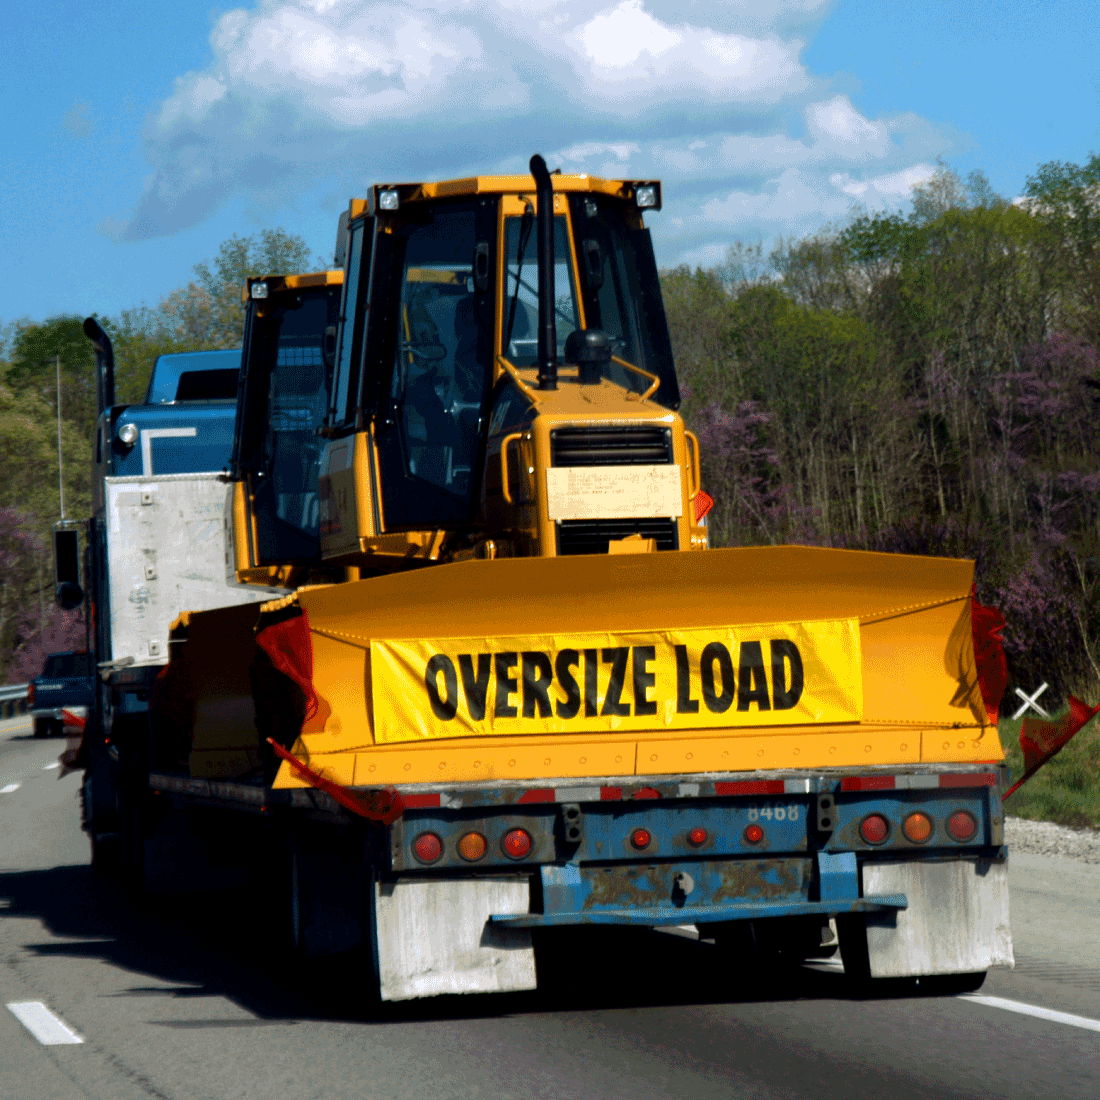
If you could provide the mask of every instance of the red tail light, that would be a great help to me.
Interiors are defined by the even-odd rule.
[[[947,823],[947,830],[951,837],[957,841],[962,842],[972,839],[978,827],[975,819],[969,812],[960,809],[951,815]]]
[[[502,846],[505,853],[509,858],[517,860],[525,858],[530,853],[532,846],[531,836],[524,829],[513,829],[507,833],[503,839]]]
[[[652,839],[651,835],[648,830],[641,828],[637,828],[631,834],[630,840],[633,847],[640,850],[648,847]]]
[[[706,830],[700,827],[697,827],[690,830],[687,840],[693,847],[699,847],[705,843],[708,835]]]
[[[441,838],[434,833],[426,832],[417,837],[413,845],[414,854],[419,861],[426,864],[434,863],[441,857],[443,849]]]
[[[758,824],[750,824],[745,829],[743,835],[746,842],[752,844],[758,844],[764,837],[764,829]]]
[[[889,835],[889,823],[881,814],[869,814],[860,825],[860,834],[866,843],[876,845],[883,843]]]

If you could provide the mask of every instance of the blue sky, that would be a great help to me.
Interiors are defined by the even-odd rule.
[[[805,233],[844,216],[853,203],[895,209],[940,160],[963,174],[981,168],[999,193],[1014,197],[1040,162],[1083,159],[1100,148],[1100,21],[1094,0],[899,3],[894,0],[373,0],[255,0],[238,7],[186,0],[163,6],[45,0],[6,10],[0,157],[0,233],[6,262],[0,292],[0,322],[156,304],[231,235],[279,225],[304,237],[320,256],[330,253],[339,211],[370,182],[520,169],[536,149],[564,170],[663,179],[666,209],[651,219],[661,263],[716,262],[731,242]]]

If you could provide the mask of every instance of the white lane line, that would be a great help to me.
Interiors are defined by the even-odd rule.
[[[998,997],[978,994],[963,994],[960,999],[966,1000],[1052,1022],[1060,1023],[1100,1033],[1100,1020],[1084,1017]]]
[[[0,788],[0,794],[7,794],[12,793],[19,789],[21,785],[19,782],[11,782]]]
[[[33,1036],[43,1045],[80,1044],[85,1041],[41,1002],[10,1002],[7,1007]]]
[[[60,768],[60,764],[57,760],[53,762],[48,764],[43,767],[43,770],[52,770]]]

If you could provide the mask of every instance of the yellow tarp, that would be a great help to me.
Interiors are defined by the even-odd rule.
[[[461,737],[572,732],[738,728],[854,722],[863,718],[863,686],[859,621],[850,619],[665,631],[511,635],[441,639],[378,640],[371,643],[371,689],[376,744]]]

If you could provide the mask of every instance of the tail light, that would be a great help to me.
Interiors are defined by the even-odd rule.
[[[689,843],[695,847],[699,847],[705,843],[708,835],[706,830],[700,827],[697,827],[690,830],[687,838]]]
[[[758,844],[764,837],[764,829],[758,824],[750,824],[745,829],[743,835],[746,842],[752,844]]]
[[[27,705],[33,705],[35,696],[35,687],[33,683],[31,683],[28,688],[27,695]]]
[[[650,845],[652,838],[650,832],[643,828],[637,828],[631,833],[630,840],[633,847],[639,850],[645,849]]]
[[[876,845],[883,843],[889,835],[889,822],[880,814],[875,813],[869,815],[861,822],[859,830],[864,841],[869,844]]]
[[[932,830],[932,822],[926,814],[919,812],[914,812],[904,820],[902,828],[907,839],[914,843],[923,843],[930,837]]]
[[[482,834],[475,832],[470,832],[461,837],[457,845],[460,856],[467,861],[477,861],[484,857],[487,849],[487,843],[485,838]]]
[[[426,864],[434,863],[441,857],[443,849],[442,842],[439,836],[430,832],[425,832],[416,838],[413,845],[414,854],[419,861]]]
[[[530,853],[532,846],[532,840],[530,836],[525,830],[516,828],[510,831],[504,836],[502,843],[503,850],[508,857],[515,860],[523,859]]]
[[[977,823],[973,815],[963,809],[952,814],[947,821],[947,830],[950,836],[957,841],[962,842],[969,840],[974,836],[977,830]]]

